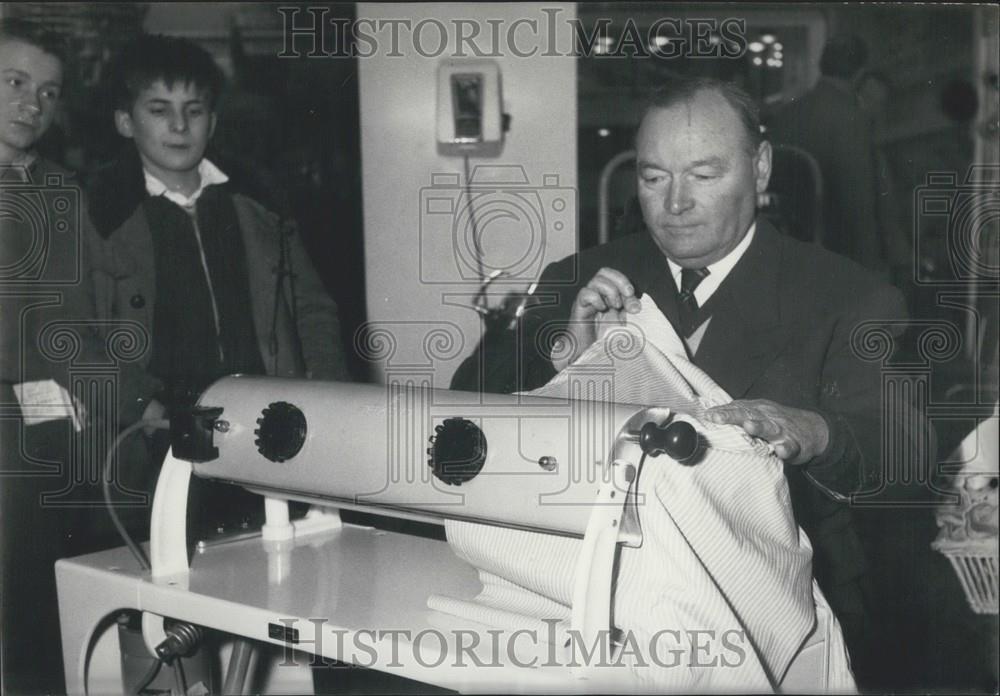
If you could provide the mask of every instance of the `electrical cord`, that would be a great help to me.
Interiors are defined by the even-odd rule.
[[[187,694],[187,685],[181,659],[178,659],[173,662],[173,667],[175,682],[180,694]]]
[[[470,222],[472,229],[474,252],[475,250],[478,278],[485,279],[483,257],[480,235],[476,218],[471,186],[470,169],[470,162],[468,154],[463,155],[465,182],[465,192],[470,215]],[[480,298],[476,298],[478,303]]]
[[[162,659],[156,658],[150,668],[137,684],[135,691],[136,694],[140,694],[146,689],[147,689],[157,676],[164,662]]]
[[[482,243],[471,186],[470,161],[468,154],[463,154],[463,160],[465,181],[464,190],[469,212],[469,223],[472,229],[473,245],[476,259],[477,271],[481,284],[471,307],[480,314],[486,316],[491,314],[486,297],[486,292],[490,285],[499,278],[508,274],[500,269],[495,269],[487,275],[484,266]],[[526,310],[526,306],[537,289],[538,282],[534,281],[530,286],[519,305],[515,310],[508,324],[508,329],[513,329]]]
[[[186,622],[178,621],[165,628],[165,639],[155,648],[155,661],[141,679],[135,693],[140,694],[153,682],[163,665],[172,663],[175,685],[181,694],[187,694],[186,678],[180,657],[193,651],[201,641],[202,633],[198,626]],[[120,519],[111,501],[111,468],[115,453],[126,439],[142,428],[150,428],[164,430],[170,428],[170,421],[166,419],[145,419],[132,424],[119,433],[107,451],[102,474],[102,489],[104,501],[109,515],[116,529],[138,563],[142,570],[150,570],[150,563],[143,549],[131,536]]]
[[[109,448],[105,460],[102,475],[102,489],[105,505],[109,515],[116,529],[142,570],[149,570],[151,565],[142,547],[135,542],[121,521],[112,503],[110,487],[111,481],[111,467],[114,456],[117,450],[126,439],[138,430],[145,427],[152,427],[156,429],[169,429],[170,424],[168,419],[150,419],[139,421],[125,428],[115,439]]]
[[[279,256],[278,265],[274,268],[276,277],[273,303],[271,325],[268,339],[270,352],[275,370],[277,365],[279,345],[277,331],[278,316],[282,297],[282,290],[286,277],[288,281],[289,297],[286,298],[291,316],[292,326],[297,325],[298,317],[297,297],[295,287],[295,276],[289,247],[292,230],[289,222],[281,222],[279,233]]]
[[[165,629],[166,638],[156,647],[153,662],[150,667],[137,683],[133,693],[140,695],[153,683],[164,664],[172,664],[175,684],[181,695],[186,694],[188,689],[181,659],[176,659],[192,652],[200,642],[202,637],[201,629],[197,626],[186,622],[176,622]],[[85,680],[84,685],[84,694],[89,695],[89,688]]]
[[[149,687],[156,677],[164,664],[171,664],[176,687],[180,694],[187,694],[187,685],[181,657],[191,653],[201,641],[202,633],[199,627],[186,622],[175,622],[165,629],[166,638],[155,648],[155,661],[139,681],[134,693],[140,694]]]
[[[155,649],[158,657],[169,663],[174,657],[186,655],[193,651],[201,641],[202,635],[201,630],[198,626],[182,621],[175,621],[165,628],[165,638]]]

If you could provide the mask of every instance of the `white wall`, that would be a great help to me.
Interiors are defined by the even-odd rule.
[[[367,307],[371,324],[390,333],[396,349],[375,371],[383,379],[394,370],[413,368],[421,373],[434,366],[433,385],[445,387],[461,360],[471,352],[481,336],[479,315],[454,304],[470,301],[478,286],[470,243],[462,242],[468,228],[460,224],[458,246],[453,237],[453,215],[427,213],[428,207],[465,207],[463,159],[439,156],[436,149],[436,75],[439,64],[455,54],[459,35],[453,20],[474,20],[481,30],[477,45],[500,65],[504,105],[513,120],[502,154],[494,160],[473,158],[470,165],[506,165],[505,173],[479,171],[494,181],[523,170],[529,185],[477,187],[476,212],[487,269],[506,268],[514,277],[511,283],[497,288],[498,293],[524,289],[546,264],[574,252],[576,245],[576,63],[570,55],[517,57],[507,44],[507,33],[513,30],[518,52],[569,54],[573,38],[567,21],[576,16],[574,4],[358,4],[358,20],[406,19],[413,28],[423,19],[439,20],[446,28],[448,46],[437,58],[420,55],[437,51],[440,33],[433,24],[424,26],[417,46],[406,28],[401,29],[398,47],[402,57],[390,56],[389,29],[377,33],[368,23],[365,30],[379,39],[375,56],[359,58]],[[370,351],[385,358],[385,334],[376,333]],[[501,41],[494,45],[491,38],[494,26],[500,28]],[[550,50],[549,28],[556,33],[555,50]],[[542,8],[562,10],[554,20]],[[518,20],[536,20],[537,31]],[[445,183],[430,192],[434,177]]]

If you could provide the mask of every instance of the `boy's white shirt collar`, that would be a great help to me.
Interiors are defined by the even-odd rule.
[[[738,245],[728,254],[718,261],[707,266],[709,273],[698,285],[695,289],[694,294],[699,306],[703,306],[732,270],[749,247],[755,234],[756,223],[754,222]],[[682,267],[668,258],[667,261],[674,280],[675,286],[680,289]]]
[[[164,196],[169,200],[186,209],[190,209],[194,207],[197,200],[206,187],[212,185],[225,183],[229,180],[227,175],[223,172],[207,158],[203,158],[199,163],[198,170],[200,181],[199,187],[189,197],[178,192],[170,191],[164,183],[143,167],[146,189],[150,196]]]

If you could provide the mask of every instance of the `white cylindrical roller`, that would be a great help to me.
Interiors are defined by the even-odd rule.
[[[199,405],[223,408],[213,440],[220,453],[216,460],[193,465],[198,475],[237,483],[269,495],[312,501],[329,501],[349,507],[376,507],[386,514],[413,515],[462,519],[582,536],[598,488],[609,475],[605,464],[620,430],[642,407],[607,403],[509,395],[490,395],[430,389],[421,384],[370,385],[240,376],[220,379],[202,395]],[[486,457],[479,475],[458,485],[447,485],[434,476],[428,463],[435,427],[454,417],[469,421],[482,431],[486,442]],[[264,411],[291,413],[288,403],[305,418],[301,448],[283,461],[273,461],[258,450],[259,432]],[[289,418],[272,417],[272,445],[287,435],[294,450],[295,433],[273,432],[287,427]]]

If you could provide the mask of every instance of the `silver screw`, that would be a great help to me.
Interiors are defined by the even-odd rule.
[[[556,469],[558,465],[557,459],[555,457],[546,455],[539,458],[538,465],[543,469],[547,471],[552,471]]]
[[[216,420],[213,426],[216,431],[221,433],[225,433],[229,431],[230,427],[230,423],[225,420]]]

